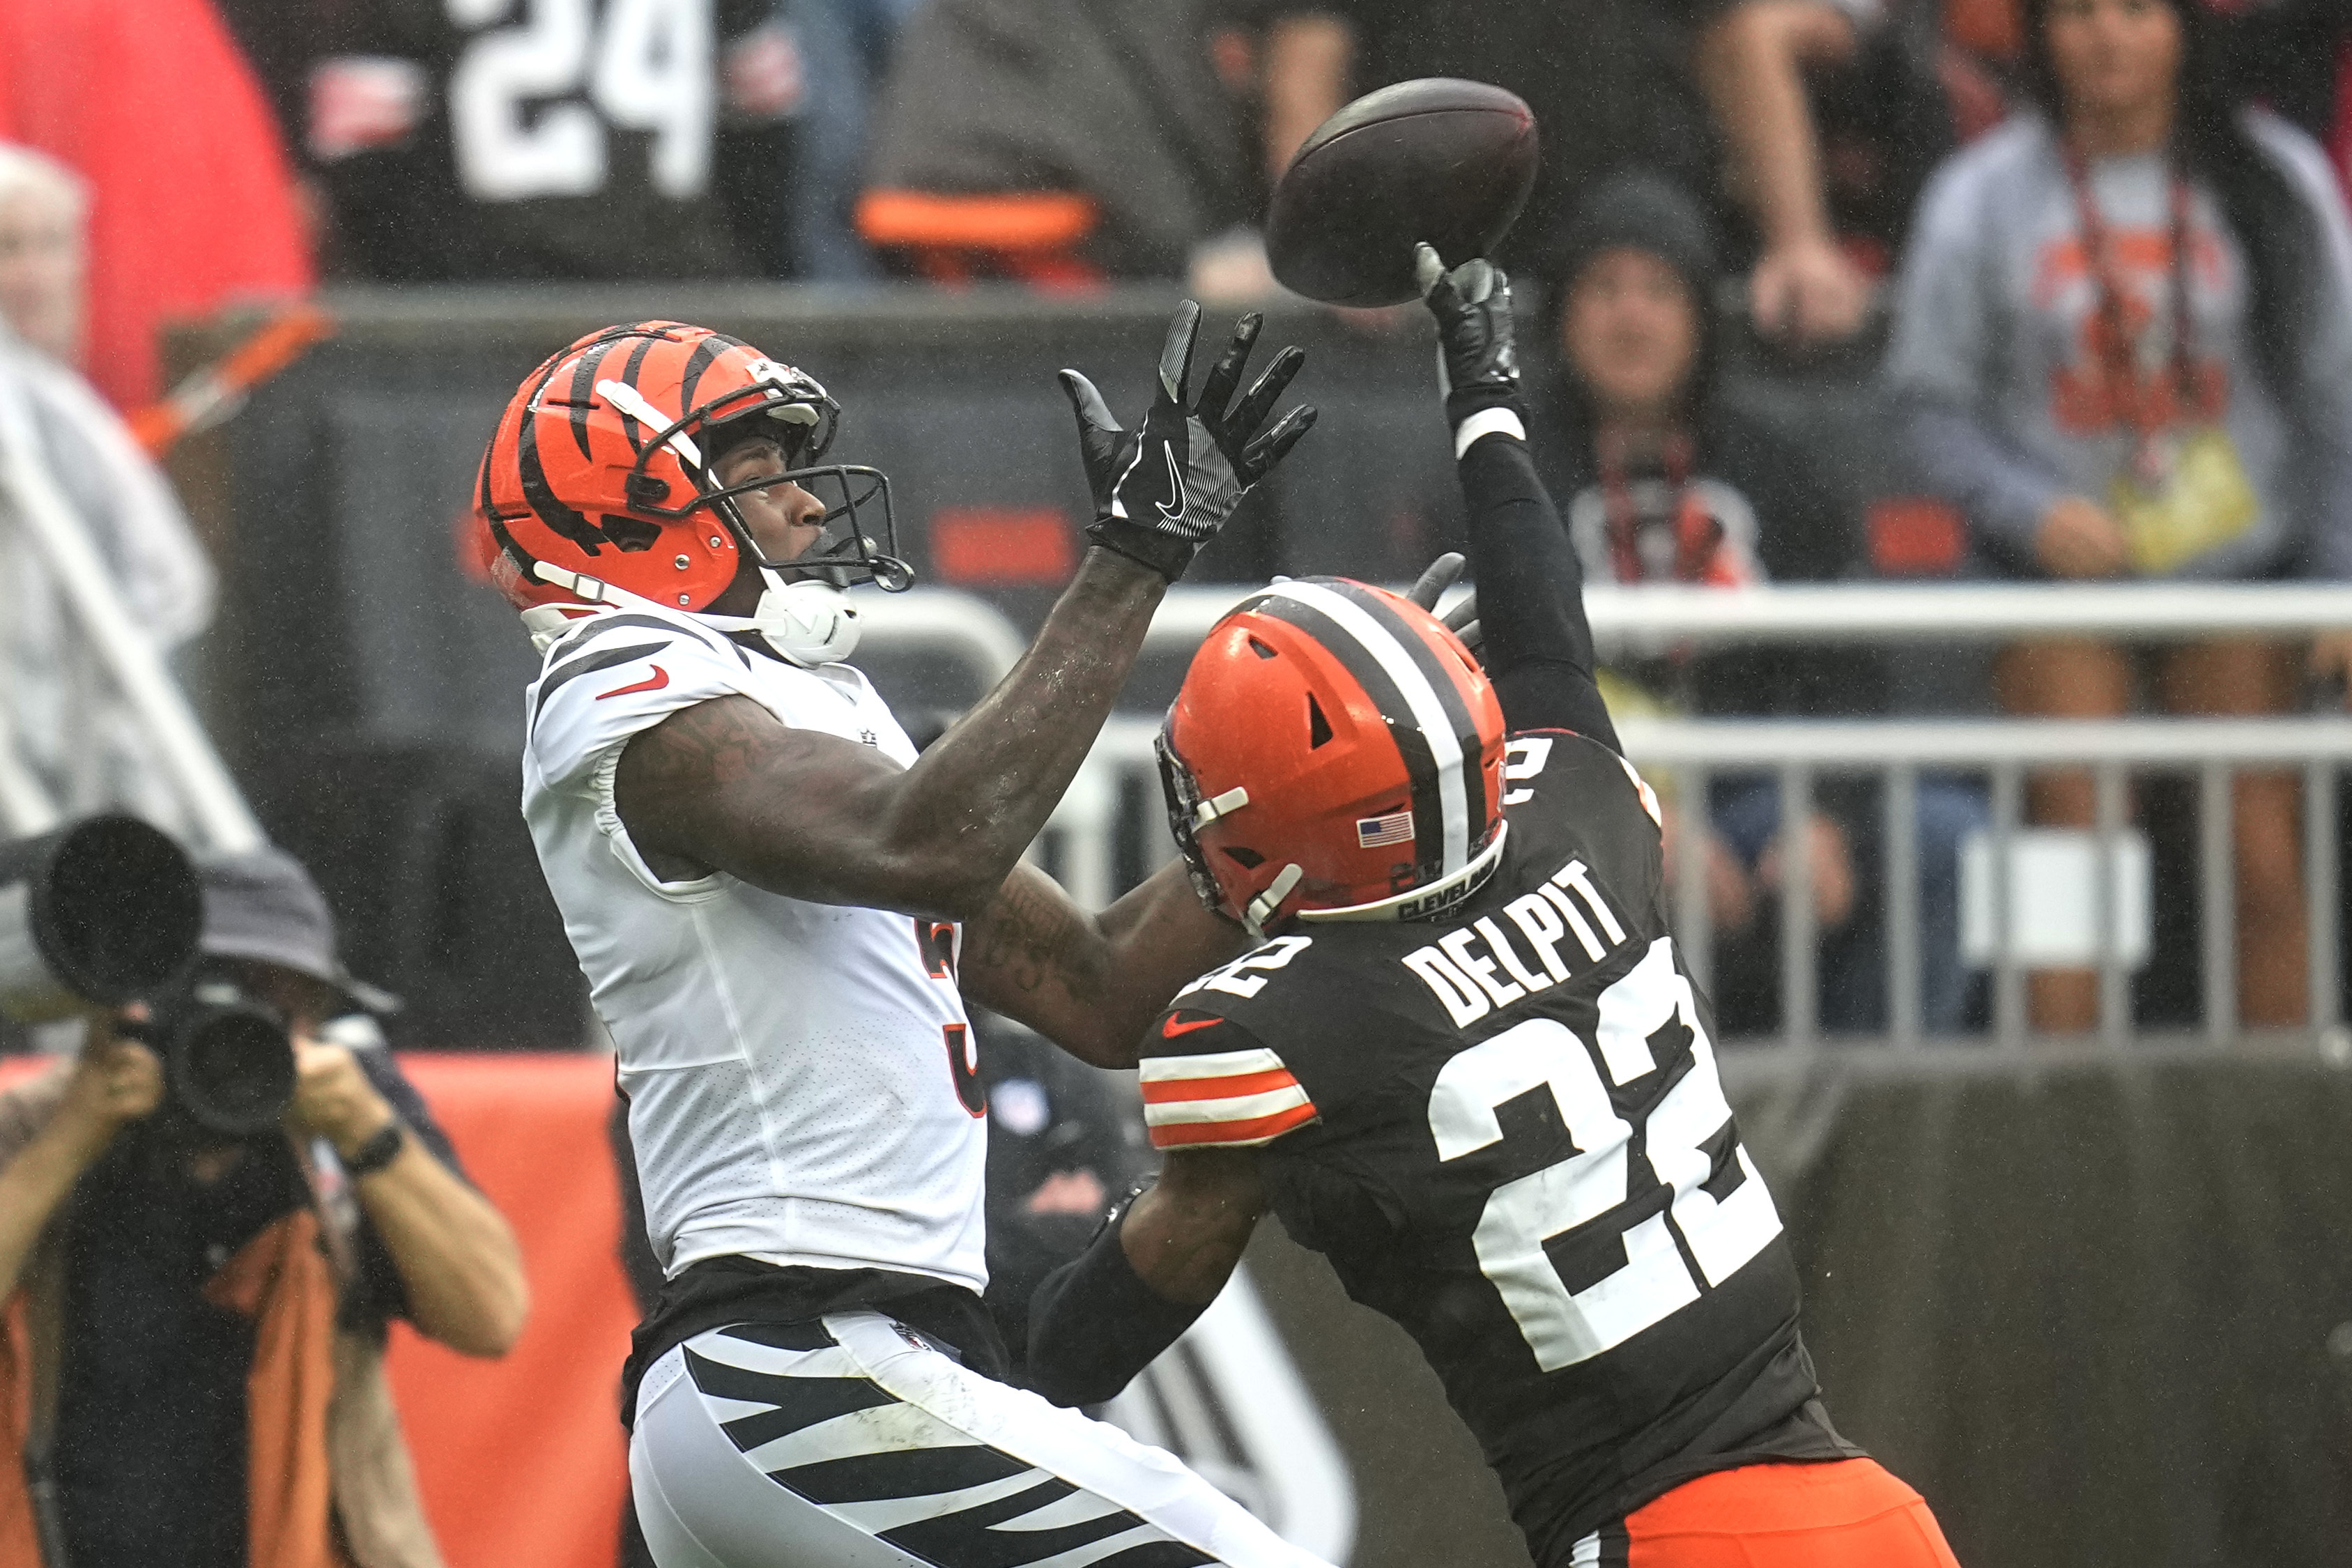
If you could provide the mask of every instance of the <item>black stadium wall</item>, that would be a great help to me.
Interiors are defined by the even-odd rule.
[[[2284,1568],[2352,1563],[2352,1074],[2308,1051],[2218,1056],[2146,1047],[2112,1056],[1727,1052],[1726,1081],[1786,1217],[1808,1290],[1808,1332],[1839,1425],[1929,1496],[1969,1568]],[[208,718],[270,830],[316,866],[344,924],[352,964],[410,998],[395,1038],[415,1047],[570,1047],[584,1032],[580,984],[517,815],[520,694],[535,662],[509,611],[458,568],[454,531],[488,430],[519,378],[550,351],[608,321],[665,315],[708,322],[812,371],[846,406],[840,458],[881,466],[894,479],[902,546],[931,581],[957,560],[944,531],[975,517],[1075,530],[1087,503],[1055,368],[1086,369],[1124,418],[1139,417],[1171,295],[838,295],[762,288],[614,291],[544,289],[352,293],[330,297],[341,331],[180,455],[175,470],[225,555],[225,611],[196,670]],[[1319,312],[1281,312],[1263,341],[1304,342],[1311,359],[1294,393],[1324,410],[1317,431],[1202,563],[1208,580],[1322,572],[1404,579],[1460,529],[1423,323],[1363,331]],[[1341,1300],[1328,1272],[1268,1226],[1254,1258],[1270,1305],[1357,1472],[1360,1568],[1524,1563],[1493,1482],[1402,1335]],[[1858,493],[1886,489],[1885,433],[1853,366],[1757,383],[1780,416],[1840,456]],[[973,697],[922,669],[882,667],[875,674],[893,700],[958,707]],[[1034,621],[1048,584],[966,578],[1021,622]],[[1143,670],[1137,689],[1163,700],[1176,672]],[[184,364],[220,340],[197,334],[179,343]]]

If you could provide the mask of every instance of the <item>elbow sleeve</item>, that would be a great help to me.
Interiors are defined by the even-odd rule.
[[[1137,1274],[1119,1240],[1124,1219],[1132,1207],[1131,1198],[1099,1231],[1085,1253],[1045,1278],[1031,1301],[1026,1383],[1053,1405],[1067,1407],[1100,1404],[1118,1395],[1140,1371],[1178,1339],[1206,1308],[1171,1302],[1154,1293]]]

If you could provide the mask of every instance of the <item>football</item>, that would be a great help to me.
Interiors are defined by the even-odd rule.
[[[1328,303],[1358,307],[1388,306],[1416,297],[1411,257],[1415,241],[1427,239],[1450,267],[1491,250],[1520,214],[1538,170],[1538,132],[1533,113],[1519,96],[1486,83],[1432,77],[1398,83],[1353,100],[1324,122],[1301,146],[1272,193],[1266,233],[1268,257],[1276,279],[1300,294]]]

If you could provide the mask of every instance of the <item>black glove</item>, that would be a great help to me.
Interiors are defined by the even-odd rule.
[[[1297,406],[1264,433],[1252,437],[1303,363],[1303,350],[1286,347],[1237,404],[1232,398],[1263,321],[1255,311],[1244,315],[1193,405],[1186,406],[1190,363],[1201,317],[1200,305],[1187,300],[1171,319],[1162,353],[1154,400],[1139,433],[1122,429],[1088,378],[1068,368],[1058,374],[1078,420],[1082,452],[1097,514],[1086,531],[1096,542],[1157,570],[1171,583],[1179,579],[1201,547],[1227,521],[1244,494],[1282,459],[1315,422],[1313,406]]]
[[[1524,438],[1527,421],[1515,349],[1510,291],[1506,275],[1485,258],[1475,258],[1448,272],[1433,248],[1423,242],[1415,247],[1415,273],[1424,301],[1437,322],[1440,338],[1440,384],[1449,425],[1456,434],[1458,458],[1471,442],[1489,430],[1503,429]],[[1475,418],[1478,427],[1465,432]]]

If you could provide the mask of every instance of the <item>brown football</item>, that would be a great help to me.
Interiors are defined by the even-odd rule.
[[[1416,297],[1411,257],[1414,241],[1428,239],[1450,267],[1492,250],[1521,212],[1537,174],[1538,156],[1536,120],[1523,99],[1498,87],[1458,79],[1431,78],[1400,82],[1355,100],[1328,119],[1303,143],[1273,192],[1266,229],[1268,257],[1276,279],[1298,293],[1332,304],[1363,307],[1392,305]]]

